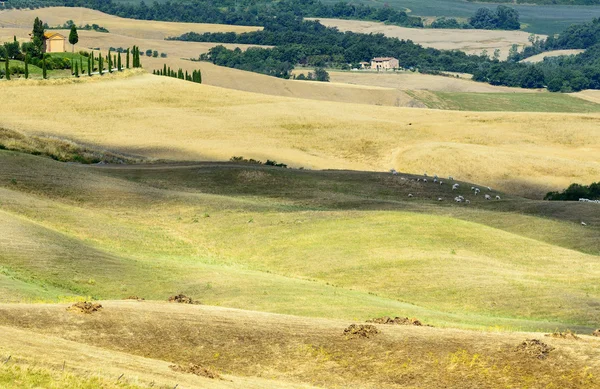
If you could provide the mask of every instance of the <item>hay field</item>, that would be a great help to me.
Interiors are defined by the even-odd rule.
[[[452,29],[420,29],[395,26],[377,22],[320,18],[319,21],[324,25],[330,27],[336,27],[341,31],[350,31],[358,33],[381,33],[387,36],[412,41],[423,46],[449,50],[460,50],[470,54],[479,54],[485,49],[491,57],[495,49],[501,49],[501,59],[507,58],[510,47],[515,43],[521,47],[529,45],[528,38],[530,34],[523,31],[470,30]],[[537,35],[541,38],[545,38],[545,35]]]
[[[122,35],[135,38],[160,40],[172,36],[178,36],[191,31],[199,33],[208,32],[235,32],[239,33],[260,30],[261,27],[212,24],[148,21],[122,18],[86,8],[62,7],[50,7],[32,10],[6,10],[0,11],[0,29],[5,28],[22,28],[31,29],[34,19],[38,17],[51,26],[63,25],[68,20],[73,20],[77,25],[94,24],[107,28],[113,34]]]
[[[120,151],[158,158],[197,160],[226,160],[234,155],[283,161],[293,166],[316,168],[347,168],[369,170],[385,170],[392,168],[412,173],[435,172],[443,176],[452,175],[468,181],[486,183],[503,190],[538,198],[548,191],[563,188],[574,182],[589,183],[598,177],[600,166],[597,157],[600,147],[599,116],[590,114],[478,113],[403,109],[284,98],[229,90],[149,75],[108,82],[88,83],[82,80],[74,85],[48,83],[43,92],[54,97],[54,104],[24,116],[18,113],[26,102],[34,100],[40,91],[25,82],[13,82],[0,90],[6,113],[0,119],[0,126],[25,132],[51,134]],[[101,131],[96,128],[99,122],[104,127]]]
[[[581,53],[586,50],[556,50],[542,53],[529,57],[521,61],[523,62],[530,63],[535,63],[542,62],[546,58],[561,56],[565,56],[576,55]]]

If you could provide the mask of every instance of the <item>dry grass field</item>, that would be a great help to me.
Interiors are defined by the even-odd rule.
[[[491,57],[495,49],[500,49],[502,58],[507,58],[509,49],[514,43],[522,47],[529,44],[528,39],[529,33],[522,31],[471,30],[437,29],[420,29],[395,26],[377,22],[320,18],[320,22],[325,26],[336,27],[341,31],[350,31],[358,33],[381,33],[387,36],[412,41],[426,47],[432,47],[437,49],[460,50],[470,54],[479,54],[485,49]],[[546,38],[542,34],[539,38]]]
[[[553,51],[545,52],[526,58],[521,62],[532,63],[542,62],[546,58],[561,56],[578,55],[586,50],[555,50]]]
[[[157,158],[196,160],[226,160],[234,155],[283,161],[291,165],[312,168],[345,168],[369,170],[385,170],[392,168],[413,173],[437,173],[442,176],[453,175],[467,181],[483,183],[506,191],[538,198],[548,191],[563,188],[573,182],[590,183],[599,176],[600,166],[597,157],[600,147],[599,116],[594,114],[473,113],[369,106],[284,98],[241,92],[148,75],[106,82],[86,82],[85,78],[74,84],[48,82],[43,92],[53,97],[53,104],[24,116],[19,113],[25,102],[34,100],[40,91],[25,81],[8,84],[0,90],[6,113],[0,118],[0,126],[25,132],[51,134],[117,151]]]
[[[68,20],[73,20],[77,25],[96,24],[109,30],[112,34],[141,39],[161,40],[167,37],[176,36],[192,31],[197,33],[210,32],[235,32],[239,33],[260,30],[260,27],[211,24],[152,21],[138,20],[122,18],[86,8],[60,7],[51,7],[33,10],[8,10],[0,11],[0,31],[4,28],[22,28],[31,29],[35,18],[39,17],[52,27],[63,24]]]
[[[424,90],[448,92],[498,93],[534,93],[538,90],[497,86],[473,81],[462,78],[422,74],[409,72],[368,72],[356,71],[352,72],[330,71],[330,78],[332,82],[391,88],[402,90]],[[306,73],[306,71],[298,68],[295,73]]]

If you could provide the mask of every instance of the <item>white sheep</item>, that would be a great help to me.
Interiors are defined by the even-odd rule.
[[[428,181],[425,177],[423,180],[424,182],[428,182]]]
[[[419,182],[422,180],[419,178],[418,177],[416,181]]]
[[[485,200],[491,200],[491,196],[487,194],[485,196]]]
[[[454,181],[454,178],[451,176],[450,176],[447,178],[451,181]]]
[[[437,183],[438,182],[437,178],[434,178],[433,181],[433,183]]]
[[[443,181],[439,181],[439,184],[442,185],[443,183]]]
[[[487,187],[488,191],[492,191],[492,190],[489,186]]]
[[[443,198],[439,197],[437,201],[443,201]]]
[[[452,189],[453,190],[457,190],[459,186],[459,184],[453,184]]]
[[[474,191],[475,189],[475,188],[473,185],[471,188],[471,191]]]
[[[498,194],[495,198],[497,200],[501,200],[501,198]]]
[[[587,226],[587,224],[586,223],[582,221],[581,224],[583,226]]]
[[[411,198],[414,196],[412,194],[408,194],[408,197]]]
[[[466,205],[467,204],[470,204],[470,200],[466,199],[468,200],[465,200]]]

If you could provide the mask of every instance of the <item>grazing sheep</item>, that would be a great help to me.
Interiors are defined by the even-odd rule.
[[[457,190],[459,186],[459,184],[453,184],[452,189],[453,190]]]
[[[497,195],[495,198],[497,199],[495,200],[501,200],[501,197]]]
[[[472,185],[471,190],[474,191],[475,189],[474,185],[473,187]]]
[[[408,194],[408,197],[411,198],[414,196],[412,194]]]
[[[451,181],[454,181],[454,178],[451,176],[450,176],[447,178]]]
[[[424,182],[428,182],[428,181],[425,177],[423,180]]]
[[[489,186],[487,187],[488,191],[492,191],[492,190]]]
[[[470,204],[470,200],[466,199],[468,200],[465,200],[466,205],[467,204]]]
[[[438,182],[437,178],[434,178],[433,182],[436,183]]]
[[[454,201],[459,203],[463,201],[460,197],[455,197]]]
[[[581,224],[583,226],[587,226],[587,224],[586,223],[582,221]]]
[[[491,196],[486,194],[485,197],[486,200],[491,200]]]
[[[443,181],[439,181],[439,184],[442,185],[443,183]]]
[[[440,199],[439,197],[437,201],[443,201],[443,198],[440,197]]]

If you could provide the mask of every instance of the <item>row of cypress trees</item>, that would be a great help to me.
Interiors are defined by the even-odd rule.
[[[180,68],[176,71],[172,69],[165,64],[164,63],[163,69],[153,70],[153,75],[166,76],[176,78],[184,80],[198,83],[202,83],[202,75],[200,70],[194,70],[191,74],[186,70],[185,72]]]
[[[93,50],[89,55],[87,59],[87,70],[88,76],[91,76],[95,68],[95,61],[98,60],[98,70],[100,75],[104,75],[104,61],[106,60],[108,64],[108,72],[112,73],[115,69],[120,72],[124,69],[122,61],[121,52],[112,56],[110,50],[106,57],[102,57],[101,51],[96,59]],[[126,54],[125,68],[129,69],[131,62],[133,68],[140,68],[141,66],[139,47],[133,46],[132,51],[128,47]],[[78,78],[84,69],[82,56],[78,62],[72,59],[72,75]],[[24,76],[27,80],[29,77],[29,65],[30,59],[27,53],[24,60],[25,65]],[[47,72],[46,61],[44,57],[42,57],[42,73],[43,79],[47,79]],[[5,76],[7,80],[11,80],[9,69],[9,60],[8,57],[5,61]],[[130,61],[130,56],[132,56],[132,60]]]

